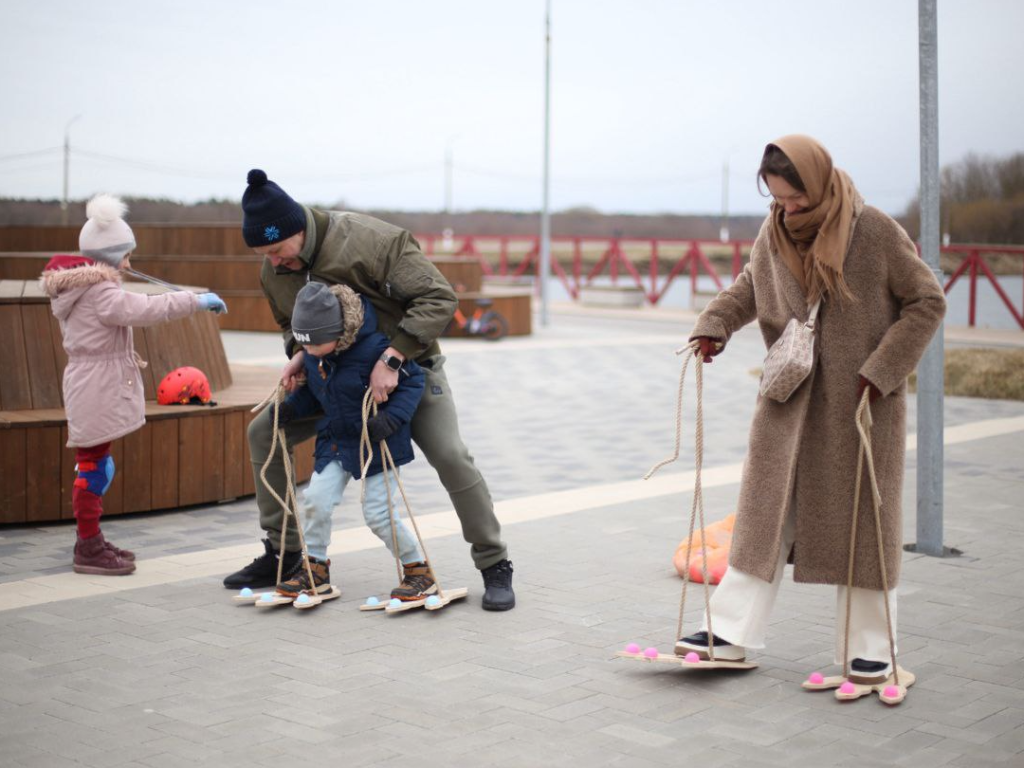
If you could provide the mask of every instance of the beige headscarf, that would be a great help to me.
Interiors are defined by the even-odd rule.
[[[843,265],[852,233],[852,223],[856,210],[862,206],[862,199],[849,176],[845,172],[834,167],[831,156],[821,144],[811,137],[802,135],[787,135],[770,143],[783,151],[794,166],[805,188],[810,204],[806,211],[786,216],[782,206],[773,201],[770,208],[772,243],[802,287],[810,306],[827,293],[851,300],[852,295],[843,278]]]

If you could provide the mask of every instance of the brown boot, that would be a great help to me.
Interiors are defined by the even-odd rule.
[[[330,593],[332,589],[330,582],[330,560],[321,561],[309,556],[309,563],[313,581],[311,586],[306,568],[301,564],[291,577],[277,585],[276,590],[277,594],[289,597],[296,598],[303,592],[309,593],[324,594]]]
[[[135,553],[129,550],[122,549],[114,545],[108,541],[105,541],[105,547],[121,559],[127,561],[134,562],[136,558]]]
[[[403,565],[404,577],[400,585],[391,591],[391,598],[400,600],[404,602],[408,602],[421,600],[437,592],[437,587],[431,575],[427,562],[415,562]]]
[[[102,575],[126,575],[136,571],[136,566],[133,561],[124,559],[108,548],[102,532],[94,536],[86,539],[78,538],[74,551],[73,570],[78,573]]]

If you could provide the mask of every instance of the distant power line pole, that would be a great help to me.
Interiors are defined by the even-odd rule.
[[[545,75],[544,98],[544,139],[543,162],[543,199],[541,221],[540,268],[541,324],[543,328],[549,324],[548,307],[549,293],[548,278],[550,271],[550,226],[549,193],[550,183],[549,170],[550,148],[550,60],[551,38],[550,26],[551,4],[550,0],[546,0],[545,33]]]
[[[944,347],[943,326],[939,326],[918,367],[917,406],[917,485],[916,544],[906,545],[908,550],[939,557],[960,552],[943,546],[943,449]],[[921,154],[920,239],[922,258],[935,274],[941,286],[943,280],[940,263],[940,202],[938,119],[937,25],[936,0],[919,0],[919,97]]]
[[[63,157],[63,192],[61,206],[61,211],[62,225],[68,225],[68,199],[69,177],[69,162],[70,150],[69,133],[71,125],[79,119],[82,115],[76,115],[66,124],[64,134]]]

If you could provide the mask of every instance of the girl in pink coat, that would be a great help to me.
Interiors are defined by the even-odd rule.
[[[78,524],[73,567],[80,574],[127,575],[135,570],[134,554],[106,542],[101,532],[102,497],[110,485],[116,468],[109,452],[111,442],[141,427],[145,421],[145,403],[139,368],[146,365],[134,352],[132,326],[146,326],[180,318],[202,309],[219,313],[227,311],[224,303],[215,293],[195,294],[183,291],[150,296],[123,291],[120,270],[129,265],[128,258],[136,245],[132,231],[123,218],[128,207],[117,198],[103,194],[92,199],[85,210],[88,219],[78,238],[82,256],[55,256],[45,267],[41,280],[42,289],[51,299],[51,308],[60,325],[68,360],[63,379],[63,394],[69,434],[68,446],[76,448],[77,474],[72,493],[72,506]]]

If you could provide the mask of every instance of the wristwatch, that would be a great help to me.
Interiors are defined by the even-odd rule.
[[[404,361],[396,355],[390,355],[385,351],[379,358],[387,367],[394,371],[399,371]]]

